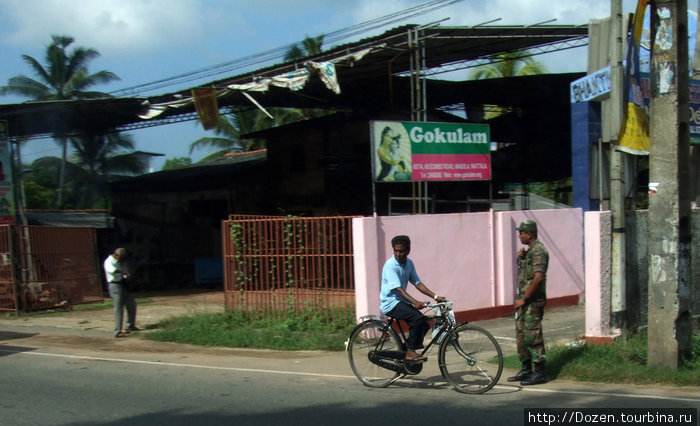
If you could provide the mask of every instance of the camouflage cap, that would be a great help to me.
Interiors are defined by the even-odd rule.
[[[537,223],[533,220],[525,220],[516,228],[518,231],[529,232],[537,232]]]

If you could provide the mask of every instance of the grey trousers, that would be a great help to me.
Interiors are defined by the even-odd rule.
[[[124,308],[126,308],[127,316],[126,328],[128,329],[135,326],[136,314],[136,303],[132,294],[120,283],[109,283],[109,292],[114,304],[114,313],[115,323],[114,334],[116,335],[122,331],[123,317]]]

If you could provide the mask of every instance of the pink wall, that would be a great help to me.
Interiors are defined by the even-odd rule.
[[[379,314],[378,301],[382,265],[392,254],[390,240],[394,235],[405,234],[410,236],[412,243],[411,257],[421,279],[430,289],[452,301],[456,312],[510,306],[513,302],[517,278],[515,255],[520,245],[515,228],[522,220],[533,219],[538,222],[540,238],[550,251],[547,291],[550,298],[579,295],[584,292],[583,253],[583,215],[581,209],[527,211],[470,213],[357,218],[353,220],[354,265],[357,315]],[[410,290],[413,295],[420,295],[416,290]]]

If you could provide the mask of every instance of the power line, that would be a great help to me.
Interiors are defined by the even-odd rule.
[[[287,45],[212,66],[147,83],[137,85],[114,91],[109,94],[116,96],[135,96],[142,93],[186,83],[201,79],[229,73],[236,70],[283,58],[288,50],[297,43]],[[407,19],[426,14],[462,1],[464,0],[434,0],[429,2],[397,12],[324,34],[324,42],[333,43],[355,36],[367,33],[375,29],[398,23]]]

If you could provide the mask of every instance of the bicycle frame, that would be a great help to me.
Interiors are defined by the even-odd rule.
[[[441,374],[458,392],[478,394],[488,391],[498,382],[503,368],[503,357],[498,341],[487,331],[480,327],[469,325],[465,322],[457,324],[449,302],[441,302],[434,305],[425,305],[436,313],[434,319],[443,323],[433,324],[433,336],[422,351],[422,356],[432,349],[434,345],[439,347],[437,351],[438,366]],[[362,322],[353,329],[346,343],[352,370],[364,385],[377,388],[387,387],[403,376],[420,374],[424,366],[424,361],[406,361],[407,343],[407,333],[402,320],[385,316],[364,317]]]
[[[432,319],[438,320],[441,319],[445,322],[440,326],[437,333],[423,349],[420,355],[425,355],[433,345],[438,345],[447,334],[457,326],[453,316],[447,315],[451,310],[451,302],[440,302],[433,305],[425,305],[435,312],[436,307],[439,311]],[[398,331],[403,349],[406,350],[407,337],[402,327],[399,319],[392,317],[382,317],[386,320],[386,326],[382,331],[383,335],[389,328],[393,328],[393,324],[396,323],[396,329]],[[460,347],[456,346],[454,348],[464,356],[470,358]],[[381,338],[374,350],[381,350],[382,338]],[[409,374],[416,374],[420,372],[419,368],[417,372],[408,371]],[[381,317],[372,316],[371,319],[380,319]]]

